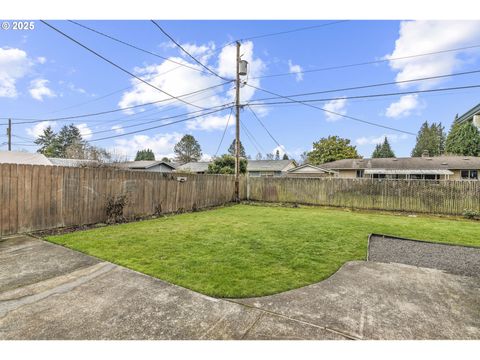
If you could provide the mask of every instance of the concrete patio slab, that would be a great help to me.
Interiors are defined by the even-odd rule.
[[[0,241],[0,258],[2,262],[0,301],[0,339],[236,339],[285,338],[346,339],[342,336],[314,326],[310,331],[311,326],[291,320],[286,324],[284,317],[272,315],[262,317],[264,311],[223,300],[212,298],[122,267],[40,240],[26,237],[18,237]],[[7,271],[11,271],[9,278]]]
[[[322,282],[294,290],[266,297],[234,300],[237,302],[311,324],[315,324],[338,331],[345,335],[361,339],[480,339],[480,278],[454,275],[438,270],[399,264],[390,264],[356,261],[345,263],[339,271]]]

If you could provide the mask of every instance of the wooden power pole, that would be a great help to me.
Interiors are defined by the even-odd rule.
[[[7,131],[8,139],[8,151],[12,151],[11,150],[12,141],[11,143],[12,134],[12,123],[11,119],[8,119],[8,127]]]
[[[238,202],[240,199],[239,187],[240,165],[240,60],[240,42],[236,41],[236,105],[236,126],[235,149],[235,200]]]

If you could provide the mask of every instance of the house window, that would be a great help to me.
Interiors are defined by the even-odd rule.
[[[462,170],[461,173],[461,178],[463,179],[470,180],[474,179],[474,180],[478,179],[478,171],[476,170]]]
[[[363,169],[361,170],[356,170],[356,177],[359,178],[363,178],[364,176],[364,171]]]

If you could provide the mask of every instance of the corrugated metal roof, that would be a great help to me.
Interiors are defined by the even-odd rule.
[[[247,164],[247,172],[256,171],[283,171],[287,167],[295,161],[292,160],[249,160]]]
[[[163,164],[173,169],[174,169],[174,166],[166,162],[162,161],[151,161],[143,160],[141,161],[132,161],[118,164],[118,166],[130,169],[147,169],[156,166],[160,164]]]
[[[430,170],[420,170],[416,169],[404,170],[396,170],[376,169],[365,169],[364,174],[374,174],[397,175],[409,175],[413,174],[426,175],[451,175],[455,174],[452,171],[444,169]]]
[[[178,172],[186,171],[189,172],[196,172],[194,173],[201,172],[205,172],[208,170],[208,166],[210,162],[191,162],[184,164],[177,167],[176,170]]]
[[[55,158],[48,158],[48,159],[53,165],[69,167],[78,167],[92,165],[97,165],[100,163],[99,162],[95,160],[75,159]]]
[[[22,152],[8,151],[0,151],[0,163],[17,164],[41,165],[47,165],[51,166],[52,164],[43,154],[37,153]]]
[[[319,166],[326,168],[335,170],[360,169],[402,169],[409,170],[414,169],[419,170],[423,169],[427,170],[438,169],[480,169],[480,157],[466,156],[439,156],[437,157],[420,157],[398,158],[383,158],[349,159],[344,159],[322,164]]]

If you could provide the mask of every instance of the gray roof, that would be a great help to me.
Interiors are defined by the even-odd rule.
[[[171,169],[175,169],[174,166],[167,162],[163,161],[150,161],[144,160],[140,161],[131,161],[117,164],[120,167],[131,169],[148,169],[155,166],[162,164],[167,166],[171,168]]]
[[[294,160],[249,160],[247,164],[247,172],[256,171],[282,171],[288,166],[294,163]]]
[[[55,158],[48,158],[48,159],[53,165],[69,167],[77,167],[93,165],[97,165],[100,163],[99,162],[95,160],[75,159]]]
[[[191,162],[184,164],[177,167],[176,170],[178,172],[186,171],[189,172],[196,172],[194,173],[201,172],[205,172],[208,170],[208,166],[211,162]]]
[[[415,174],[420,175],[418,174],[437,175],[451,175],[455,174],[451,171],[446,169],[433,169],[429,170],[421,169],[422,170],[414,169],[407,170],[401,169],[402,170],[396,169],[366,169],[365,172],[366,175],[370,174],[374,174],[397,175],[406,175]]]
[[[289,173],[293,173],[301,169],[308,167],[308,168],[312,168],[316,170],[320,173],[336,173],[336,172],[330,169],[324,168],[323,167],[310,164],[304,164],[288,170],[287,172]]]
[[[362,169],[393,169],[416,170],[449,169],[480,169],[480,157],[462,156],[441,156],[437,157],[417,157],[399,158],[347,159],[339,160],[327,163],[321,164],[321,167],[335,170]]]
[[[468,121],[472,120],[474,115],[479,114],[480,114],[480,103],[475,106],[459,117],[457,121],[461,123],[461,122]]]
[[[42,165],[52,165],[50,161],[42,154],[36,153],[21,152],[7,151],[0,151],[0,163],[19,164]]]

